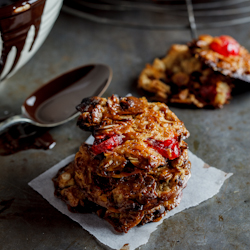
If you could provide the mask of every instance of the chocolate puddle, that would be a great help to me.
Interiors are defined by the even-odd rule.
[[[25,44],[26,39],[29,31],[32,25],[34,25],[35,31],[34,37],[31,45],[29,51],[31,50],[37,37],[40,27],[41,22],[41,18],[46,0],[30,0],[26,1],[22,0],[16,1],[12,0],[5,0],[1,1],[0,18],[0,27],[1,35],[3,43],[2,52],[0,62],[0,76],[3,71],[6,64],[7,58],[12,48],[12,47],[16,47],[16,53],[14,61],[10,69],[4,78],[12,71],[18,62]]]
[[[31,125],[27,123],[21,123],[16,125],[9,127],[5,132],[0,135],[0,155],[4,156],[9,155],[16,153],[20,151],[31,149],[41,149],[45,150],[53,148],[56,144],[54,140],[48,131],[48,128],[39,128],[35,126]]]

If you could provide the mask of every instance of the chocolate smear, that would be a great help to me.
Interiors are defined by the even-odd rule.
[[[53,148],[56,144],[54,140],[48,131],[48,128],[41,128],[31,125],[27,123],[19,123],[21,124],[14,125],[10,127],[4,132],[0,136],[0,155],[4,156],[9,155],[16,153],[20,151],[31,149],[41,149],[45,150]]]
[[[3,42],[0,63],[0,75],[2,75],[5,66],[7,61],[8,56],[13,46],[16,48],[16,53],[14,61],[10,69],[5,76],[1,76],[1,80],[7,77],[10,72],[14,69],[18,62],[25,44],[27,36],[31,26],[34,26],[35,30],[34,38],[29,49],[30,52],[38,35],[39,30],[41,22],[41,18],[46,0],[42,0],[14,1],[8,0],[1,3],[2,8],[0,8],[0,27],[2,42]]]

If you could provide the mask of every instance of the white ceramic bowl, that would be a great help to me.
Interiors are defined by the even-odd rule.
[[[1,58],[0,63],[0,81],[10,77],[28,61],[32,57],[42,44],[49,33],[60,12],[63,0],[20,0],[22,1],[17,1],[13,4],[6,6],[2,6],[0,9],[0,28],[1,32],[0,43],[0,54]]]

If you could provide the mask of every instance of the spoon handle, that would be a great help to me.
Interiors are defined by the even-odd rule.
[[[31,123],[31,120],[22,116],[23,115],[16,115],[11,117],[10,117],[4,121],[0,123],[0,134],[8,127],[14,124],[22,122],[26,122]]]

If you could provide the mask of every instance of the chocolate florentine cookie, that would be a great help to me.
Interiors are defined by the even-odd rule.
[[[208,35],[204,35],[186,45],[180,45],[176,44],[171,47],[166,57],[160,59],[156,58],[152,65],[147,64],[145,69],[141,73],[138,82],[138,87],[150,95],[153,100],[162,101],[166,103],[177,103],[190,105],[190,104],[200,108],[207,107],[221,108],[224,104],[228,103],[231,97],[232,88],[237,87],[239,80],[250,82],[250,56],[249,52],[231,37],[227,36],[213,37]]]
[[[183,140],[190,135],[184,125],[164,103],[150,103],[144,98],[127,97],[123,98],[113,96],[107,99],[98,97],[84,99],[77,109],[82,113],[78,120],[78,126],[87,131],[91,131],[95,139],[93,145],[83,143],[75,156],[74,162],[60,171],[54,179],[56,190],[55,194],[65,200],[72,211],[87,212],[91,211],[110,222],[118,232],[126,232],[134,226],[160,220],[167,212],[178,205],[182,196],[182,191],[185,187],[190,176],[191,165],[188,159],[187,145]]]

